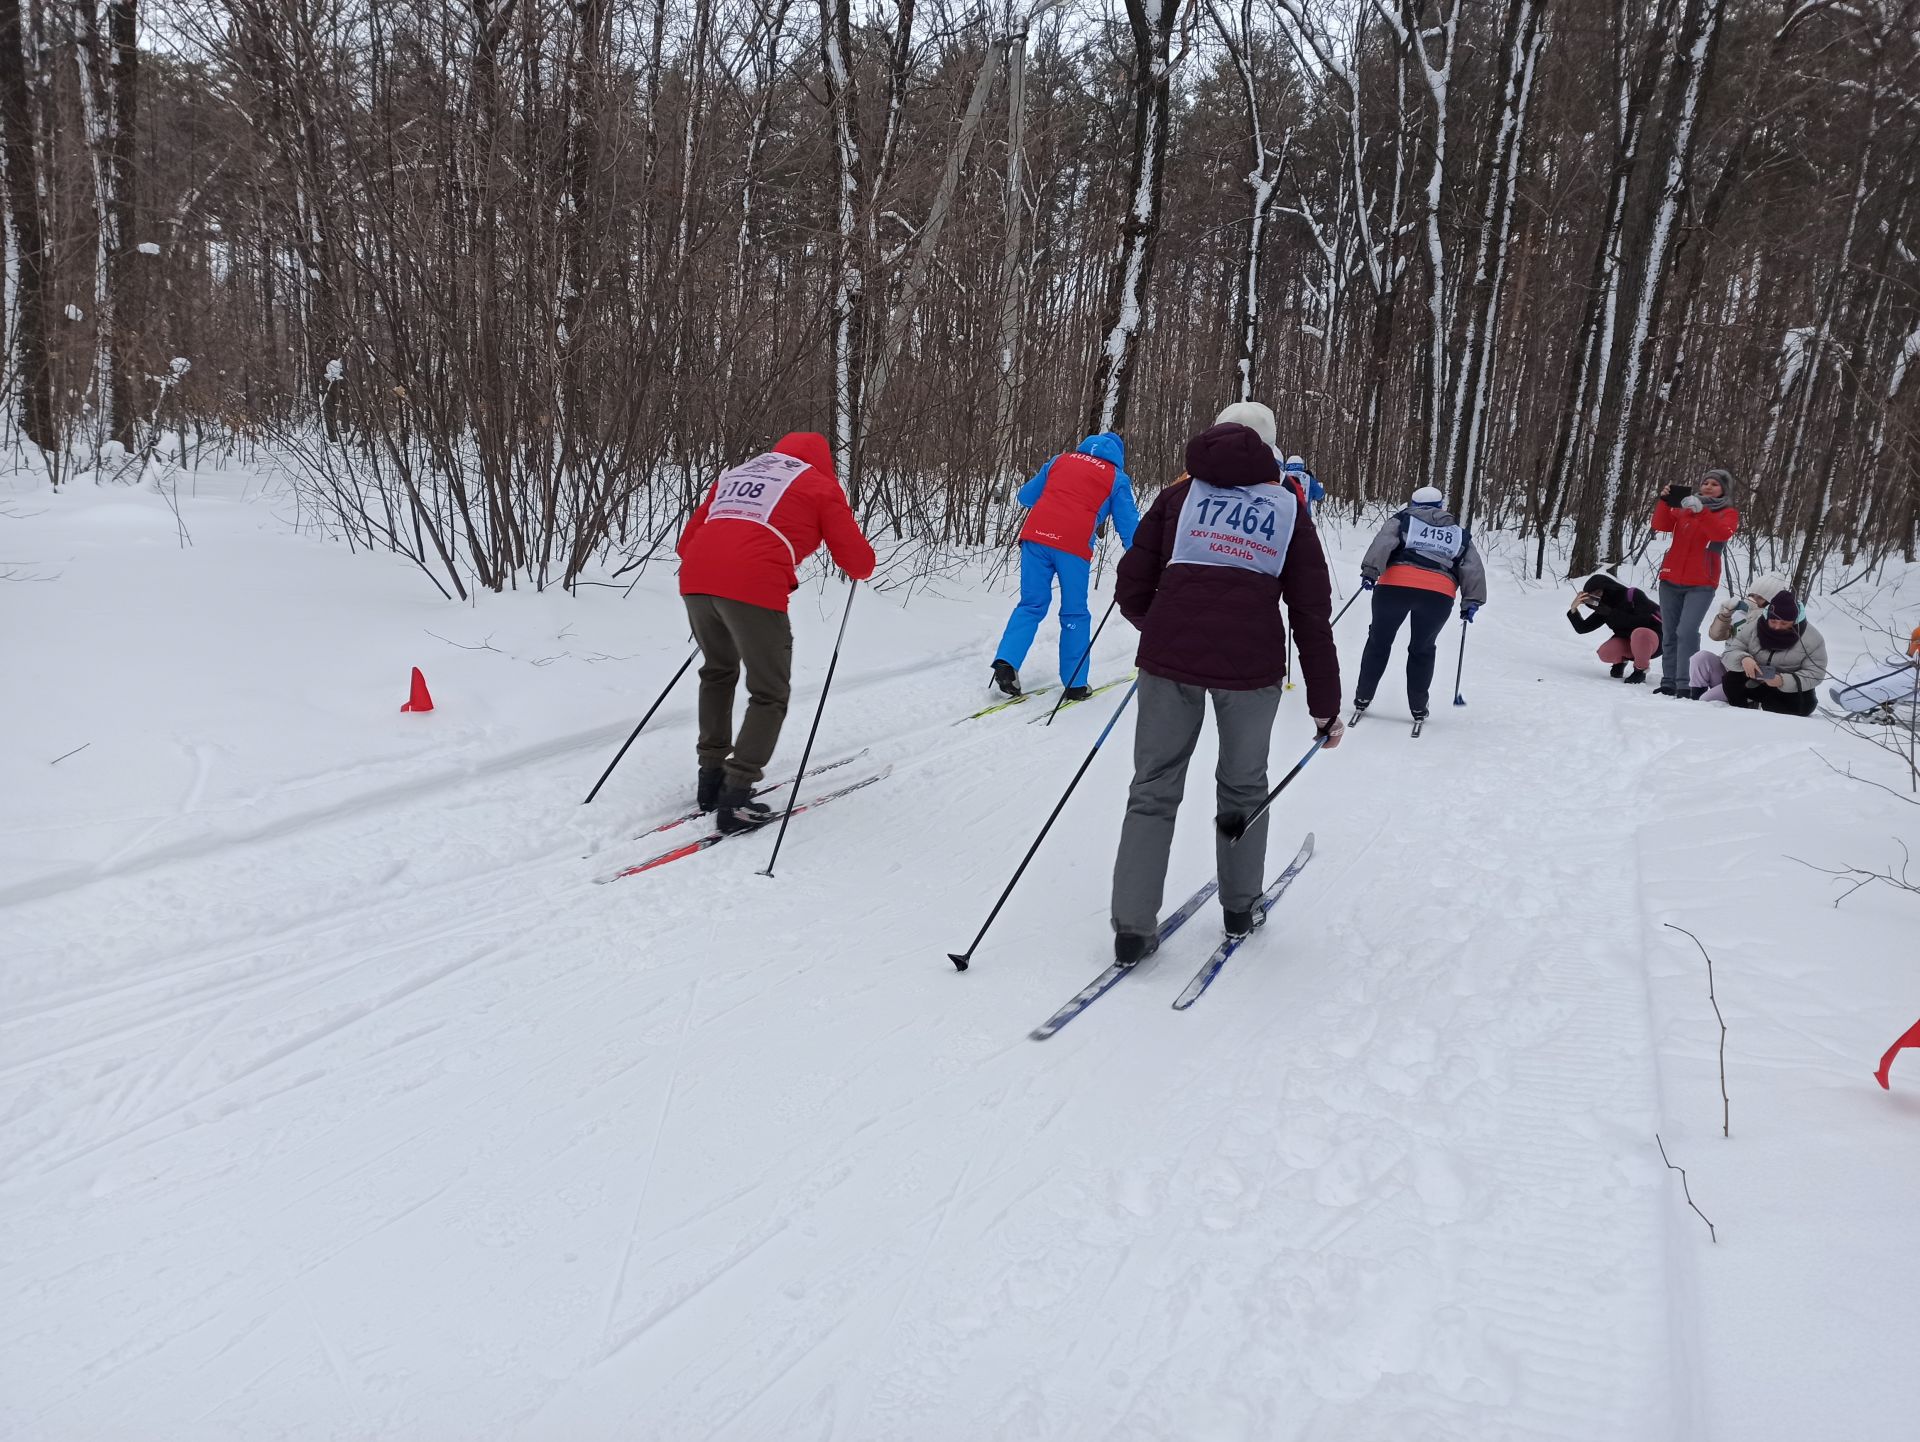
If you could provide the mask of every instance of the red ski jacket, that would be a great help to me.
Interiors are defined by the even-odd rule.
[[[682,595],[712,595],[784,612],[797,584],[797,568],[824,542],[836,564],[856,581],[870,578],[878,562],[873,549],[860,530],[833,469],[831,450],[822,434],[797,431],[784,436],[769,453],[752,459],[720,475],[688,522],[675,548],[681,560],[679,588]]]
[[[1731,504],[1718,510],[1693,511],[1668,505],[1663,499],[1656,502],[1651,521],[1652,530],[1674,535],[1658,573],[1661,580],[1680,586],[1718,586],[1722,567],[1721,556],[1726,542],[1738,529],[1739,513]]]

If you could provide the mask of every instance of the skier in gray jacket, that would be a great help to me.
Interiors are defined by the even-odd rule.
[[[1422,487],[1413,493],[1410,505],[1389,518],[1365,553],[1361,567],[1363,588],[1372,592],[1372,622],[1361,662],[1355,697],[1356,713],[1365,711],[1385,670],[1401,624],[1411,618],[1407,663],[1407,696],[1414,720],[1426,719],[1438,635],[1445,623],[1455,595],[1459,595],[1462,622],[1471,622],[1487,596],[1484,565],[1468,530],[1445,509],[1443,494],[1434,487]]]

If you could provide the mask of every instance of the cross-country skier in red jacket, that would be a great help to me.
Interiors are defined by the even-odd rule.
[[[774,813],[751,798],[777,743],[789,703],[792,639],[787,597],[798,585],[797,568],[824,543],[835,563],[856,582],[872,576],[877,556],[856,522],[834,470],[829,444],[818,432],[787,433],[771,450],[722,473],[692,516],[678,542],[680,592],[704,662],[699,673],[698,805],[714,811],[720,831],[737,832],[765,823]],[[744,664],[749,699],[737,739],[733,727],[733,695]]]

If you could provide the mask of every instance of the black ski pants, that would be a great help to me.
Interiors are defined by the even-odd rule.
[[[1817,691],[1787,692],[1766,684],[1764,680],[1750,679],[1741,671],[1729,670],[1722,680],[1723,693],[1729,706],[1746,709],[1758,708],[1770,713],[1803,716],[1812,716],[1818,705]]]
[[[1372,621],[1362,658],[1355,696],[1357,701],[1370,702],[1384,673],[1402,623],[1412,619],[1407,656],[1407,699],[1413,712],[1427,712],[1430,688],[1436,661],[1436,643],[1452,609],[1452,597],[1417,587],[1377,585],[1372,593]]]

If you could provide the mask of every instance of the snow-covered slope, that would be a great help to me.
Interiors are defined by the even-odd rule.
[[[210,484],[181,504],[191,549],[158,496],[90,490],[9,500],[1,591],[11,703],[0,712],[0,1272],[0,1436],[91,1438],[1606,1439],[1903,1436],[1919,1400],[1920,1056],[1905,1057],[1887,1094],[1868,1075],[1885,1045],[1920,1014],[1919,899],[1875,885],[1846,901],[1812,864],[1886,866],[1920,829],[1903,801],[1822,763],[1899,786],[1892,760],[1827,726],[1667,702],[1613,683],[1560,618],[1566,588],[1523,588],[1517,544],[1468,643],[1465,697],[1409,740],[1394,681],[1345,746],[1314,761],[1277,811],[1271,869],[1312,829],[1318,854],[1277,913],[1190,1013],[1168,1006],[1216,934],[1214,911],[1050,1042],[1025,1034],[1104,963],[1106,887],[1129,768],[1124,718],[965,976],[943,954],[964,945],[1123,692],[1033,726],[1030,706],[968,723],[1010,597],[988,583],[858,598],[819,747],[888,779],[794,822],[773,880],[763,835],[605,887],[592,880],[677,838],[632,835],[684,805],[691,781],[691,683],[672,697],[591,808],[578,799],[686,650],[670,572],[655,567],[634,591],[444,603],[406,565],[287,534],[269,506]],[[829,584],[796,596],[797,698],[777,769],[795,762],[840,614]],[[1201,743],[1168,889],[1183,896],[1210,868],[1210,742]],[[1671,921],[1707,945],[1726,1022],[1732,1138],[1722,1139],[1716,1024],[1700,954]],[[1291,765],[1311,731],[1298,691],[1283,706],[1273,758]],[[1099,645],[1101,678],[1126,669],[1119,620]],[[439,709],[398,714],[417,663]],[[1359,606],[1339,630],[1349,678],[1366,625]],[[1875,647],[1821,612],[1841,660]],[[1719,1235],[1687,1208],[1656,1132]]]

